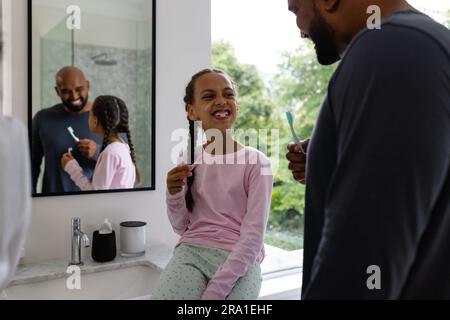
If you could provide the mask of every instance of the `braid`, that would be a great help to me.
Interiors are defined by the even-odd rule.
[[[120,118],[119,122],[117,126],[117,131],[120,132],[126,133],[128,143],[130,150],[130,154],[132,161],[135,166],[136,170],[136,181],[139,186],[141,182],[141,176],[140,172],[137,167],[137,163],[135,149],[134,145],[132,141],[131,132],[129,126],[129,116],[128,109],[122,99],[116,98],[117,104],[120,110]]]
[[[105,121],[104,126],[104,137],[101,152],[103,152],[109,143],[111,134],[113,129],[112,120],[112,116],[108,109],[105,109],[104,112],[104,117]]]
[[[104,137],[101,151],[102,153],[111,141],[111,136],[121,133],[126,133],[132,161],[136,169],[136,181],[139,186],[141,183],[141,176],[136,163],[136,157],[134,145],[131,138],[131,134],[128,123],[129,114],[126,106],[122,99],[112,96],[100,96],[96,98],[92,111],[96,117],[97,117],[104,131]]]
[[[129,126],[129,113],[124,101],[118,98],[115,98],[115,102],[116,101],[119,108],[120,115],[120,119],[118,119],[117,131],[126,133],[127,130]]]
[[[187,190],[185,195],[186,205],[187,208],[189,212],[192,212],[195,203],[193,198],[192,191],[192,186],[194,181],[195,175],[194,169],[192,172],[192,176],[187,178]],[[193,164],[195,160],[195,132],[194,121],[189,121],[190,144],[190,158],[191,164]]]

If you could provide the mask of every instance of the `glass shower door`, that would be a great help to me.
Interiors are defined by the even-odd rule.
[[[61,102],[54,89],[55,85],[55,76],[62,66],[69,66],[73,65],[73,53],[74,47],[73,36],[73,32],[67,28],[65,18],[54,27],[42,37],[40,42],[41,46],[40,54],[41,53],[40,63],[41,67],[40,92],[40,99],[38,100],[41,104],[36,111],[41,109],[50,107]]]

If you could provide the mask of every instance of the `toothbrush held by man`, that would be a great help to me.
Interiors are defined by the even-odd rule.
[[[310,139],[305,140],[301,141],[295,131],[293,123],[294,122],[294,118],[291,111],[286,111],[286,115],[287,119],[294,141],[293,143],[289,143],[287,148],[289,152],[286,154],[286,158],[290,161],[289,168],[292,172],[294,179],[302,184],[306,184],[306,170],[307,150],[310,140]]]
[[[75,134],[74,130],[70,125],[67,129],[69,133],[77,144],[78,149],[79,153],[88,159],[92,159],[96,155],[97,149],[97,145],[95,141],[87,139],[79,139]]]
[[[72,137],[75,141],[77,143],[81,140],[75,135],[74,130],[70,125],[67,129]]]
[[[287,112],[286,110],[286,115],[287,119],[291,132],[292,135],[296,144],[299,146],[299,151],[300,151],[305,154],[307,154],[306,153],[301,144],[301,142],[298,136],[295,131],[293,124],[293,117],[292,112],[288,110]]]

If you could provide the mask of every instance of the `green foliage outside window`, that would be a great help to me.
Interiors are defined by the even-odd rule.
[[[337,65],[326,67],[318,65],[314,51],[312,47],[293,53],[284,54],[277,74],[271,79],[265,81],[255,65],[240,63],[235,56],[233,47],[228,43],[222,41],[213,43],[212,55],[213,67],[224,70],[231,76],[238,86],[239,90],[238,100],[240,108],[240,114],[234,127],[242,129],[279,129],[279,153],[274,155],[279,157],[279,166],[275,173],[275,180],[268,226],[265,243],[288,250],[297,250],[303,248],[303,220],[305,187],[293,180],[291,173],[287,168],[288,163],[285,157],[287,145],[292,139],[285,117],[285,110],[290,109],[294,114],[296,131],[303,139],[310,137],[322,102],[326,94],[327,85]]]
[[[228,43],[220,41],[213,44],[212,54],[213,66],[227,72],[239,86],[238,100],[240,105],[240,114],[235,127],[243,129],[267,129],[278,128],[280,140],[279,147],[279,166],[276,173],[269,220],[265,243],[289,250],[297,250],[303,248],[303,220],[305,187],[294,181],[290,172],[287,167],[288,163],[285,158],[286,146],[292,139],[286,121],[284,112],[289,109],[293,112],[296,131],[302,139],[310,137],[313,131],[322,102],[326,95],[328,83],[338,65],[324,67],[318,64],[314,50],[311,45],[293,52],[287,52],[283,54],[277,73],[272,79],[264,79],[255,65],[240,63],[236,58],[233,47]],[[446,12],[447,19],[443,24],[450,28],[450,9]]]

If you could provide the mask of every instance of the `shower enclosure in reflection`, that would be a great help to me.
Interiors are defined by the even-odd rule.
[[[154,189],[154,72],[153,68],[154,58],[154,29],[153,12],[154,6],[152,0],[28,0],[31,6],[32,42],[31,63],[32,89],[30,111],[30,119],[41,109],[52,107],[60,102],[55,92],[55,75],[62,67],[72,65],[81,69],[90,83],[89,101],[94,101],[98,95],[114,95],[125,101],[130,113],[129,122],[136,150],[137,164],[142,176],[142,189]],[[68,20],[72,17],[67,8],[74,5],[80,7],[80,29],[68,29]]]

